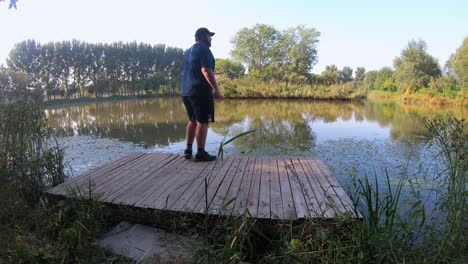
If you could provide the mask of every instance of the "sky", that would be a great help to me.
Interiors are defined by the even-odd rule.
[[[316,28],[321,34],[318,45],[318,63],[314,66],[312,72],[321,73],[327,65],[334,64],[340,69],[345,66],[354,68],[362,66],[369,70],[379,69],[385,66],[392,66],[393,59],[400,54],[410,40],[421,39],[427,42],[429,54],[437,58],[442,66],[468,35],[468,0],[425,0],[395,0],[391,1],[349,0],[289,0],[285,1],[263,0],[237,0],[233,1],[211,0],[184,1],[180,0],[159,1],[141,0],[73,0],[19,0],[17,10],[8,8],[8,3],[0,2],[0,64],[4,64],[9,52],[15,43],[28,39],[33,39],[41,43],[56,41],[76,39],[88,42],[97,42],[134,41],[155,44],[161,43],[185,49],[191,46],[194,40],[193,36],[196,29],[203,26],[215,32],[211,48],[216,58],[229,58],[232,47],[231,39],[242,27],[251,27],[258,23],[269,24],[280,30],[299,25]]]

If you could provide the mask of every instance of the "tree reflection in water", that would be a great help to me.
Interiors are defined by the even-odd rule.
[[[351,126],[361,123],[377,124],[381,127],[390,129],[390,139],[401,142],[418,142],[427,132],[423,122],[425,117],[451,112],[460,117],[467,117],[462,108],[438,108],[422,106],[406,106],[391,102],[333,102],[298,100],[225,100],[216,104],[216,123],[211,124],[211,131],[220,135],[227,133],[236,134],[253,129],[257,131],[232,143],[237,152],[260,153],[265,151],[271,154],[285,155],[306,153],[315,147],[318,135],[314,128],[316,123],[333,124],[339,121]],[[48,108],[49,124],[54,134],[59,137],[70,136],[89,135],[139,144],[146,148],[163,147],[184,140],[187,118],[180,98],[158,98],[156,99],[141,99],[83,104],[71,106]],[[334,137],[347,138],[346,128],[341,131],[334,131]]]

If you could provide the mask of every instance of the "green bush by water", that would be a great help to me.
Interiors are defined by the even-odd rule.
[[[297,84],[282,82],[277,82],[273,81],[269,82],[265,82],[253,79],[244,78],[246,79],[228,79],[220,80],[219,83],[223,95],[227,98],[297,98],[306,99],[329,100],[354,100],[367,98],[365,91],[357,87],[354,83],[350,82],[341,84],[331,85],[321,85]]]
[[[0,257],[0,263],[93,263],[98,260],[105,261],[113,259],[94,248],[91,243],[103,224],[108,222],[105,218],[106,212],[102,206],[94,201],[89,197],[81,197],[75,196],[62,202],[58,203],[45,195],[46,190],[63,182],[66,178],[64,167],[63,151],[47,133],[45,112],[40,108],[40,104],[27,94],[23,94],[12,102],[1,101],[0,108]]]

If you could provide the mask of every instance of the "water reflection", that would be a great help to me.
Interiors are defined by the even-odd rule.
[[[290,153],[295,151],[299,153],[309,151],[320,141],[351,138],[370,138],[389,139],[401,142],[418,142],[427,132],[423,122],[425,117],[451,112],[459,117],[465,117],[463,109],[404,106],[390,102],[328,102],[297,100],[227,100],[217,103],[216,123],[211,125],[211,131],[219,135],[234,134],[253,129],[257,132],[234,143],[234,147],[240,152],[269,149]],[[186,115],[180,98],[159,98],[150,99],[129,100],[114,102],[93,103],[47,109],[49,124],[56,136],[93,136],[134,143],[149,148],[169,146],[170,144],[183,141],[185,131]]]

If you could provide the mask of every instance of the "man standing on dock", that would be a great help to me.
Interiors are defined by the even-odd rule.
[[[213,55],[210,50],[212,37],[215,33],[211,32],[206,28],[199,28],[195,34],[195,39],[196,43],[187,51],[184,57],[184,66],[182,83],[181,88],[181,94],[189,119],[186,129],[186,140],[187,146],[184,152],[185,159],[192,159],[192,145],[195,138],[196,138],[198,149],[194,161],[211,161],[216,160],[216,156],[208,154],[205,150],[205,146],[207,135],[209,121],[214,122],[214,105],[213,92],[216,99],[223,99],[214,74],[215,64],[215,60]]]

